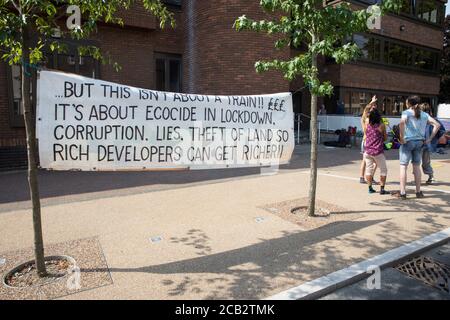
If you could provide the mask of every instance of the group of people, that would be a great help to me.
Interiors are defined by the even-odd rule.
[[[433,170],[430,155],[433,149],[434,142],[441,126],[439,122],[433,118],[430,105],[426,103],[421,104],[419,96],[410,96],[406,101],[407,110],[402,112],[397,138],[400,144],[399,152],[400,170],[400,191],[391,193],[392,195],[401,199],[407,199],[406,191],[407,171],[409,163],[412,163],[416,189],[416,198],[422,198],[425,196],[421,190],[422,169],[428,176],[427,184],[433,184]],[[387,194],[385,188],[388,170],[384,153],[385,147],[385,142],[388,137],[386,125],[380,113],[377,108],[377,98],[375,95],[366,107],[361,118],[361,124],[364,134],[362,145],[363,160],[361,164],[361,169],[360,182],[368,184],[368,193],[377,193],[373,186],[378,183],[374,181],[374,174],[377,168],[379,168],[380,174],[380,194]]]

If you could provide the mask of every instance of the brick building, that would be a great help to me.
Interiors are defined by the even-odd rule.
[[[303,86],[300,80],[289,84],[276,70],[258,75],[254,69],[254,62],[263,59],[279,58],[286,59],[296,54],[294,49],[275,50],[272,37],[252,32],[235,32],[232,27],[234,20],[244,13],[257,20],[265,17],[259,6],[259,1],[235,0],[202,1],[198,0],[165,0],[167,4],[175,14],[177,28],[160,30],[157,21],[139,6],[123,14],[125,26],[101,25],[95,37],[86,42],[96,44],[122,66],[121,71],[117,72],[109,65],[100,65],[91,58],[77,56],[77,43],[69,42],[69,53],[47,55],[45,63],[47,67],[129,85],[159,90],[209,94],[252,94],[294,91],[295,113],[309,113],[309,98],[307,93],[299,89]],[[445,0],[404,0],[406,4],[401,14],[383,16],[381,29],[371,34],[354,34],[354,41],[363,49],[363,56],[359,61],[341,66],[327,60],[321,63],[321,77],[325,80],[331,80],[335,88],[335,96],[319,101],[325,105],[328,113],[358,115],[374,93],[378,95],[380,106],[387,116],[398,116],[404,106],[404,98],[410,94],[418,94],[436,106],[439,89],[439,59],[443,42],[442,24]],[[0,61],[0,169],[24,165],[25,133],[20,105],[20,87],[18,68],[9,66]],[[377,2],[373,0],[357,1],[349,0],[356,9]]]

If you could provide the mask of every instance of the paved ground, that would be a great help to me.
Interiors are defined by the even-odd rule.
[[[355,149],[336,149],[320,148],[318,198],[347,209],[349,213],[362,213],[363,218],[333,224],[310,231],[304,231],[299,227],[260,208],[266,204],[299,198],[307,196],[308,174],[308,154],[306,145],[297,149],[291,165],[283,167],[278,175],[262,176],[259,169],[222,170],[189,172],[118,173],[40,172],[40,186],[43,199],[43,223],[46,244],[93,237],[97,237],[101,244],[114,284],[66,297],[75,299],[90,298],[196,299],[219,298],[229,299],[264,298],[371,257],[450,226],[450,184],[449,155],[439,156],[434,162],[438,184],[425,189],[426,198],[403,201],[380,195],[369,195],[365,186],[358,183],[359,152]],[[32,246],[32,231],[25,172],[0,174],[0,252]],[[390,151],[389,156],[389,190],[398,189],[398,166],[396,151]],[[162,241],[150,242],[153,237],[160,237]]]
[[[354,284],[338,290],[321,298],[321,300],[372,300],[376,299],[389,300],[450,300],[450,294],[433,286],[399,271],[392,267],[382,270],[380,279],[381,283],[380,289],[369,289],[366,279]],[[432,249],[420,255],[429,257],[450,267],[450,242],[445,245]],[[450,278],[445,280],[450,282]]]

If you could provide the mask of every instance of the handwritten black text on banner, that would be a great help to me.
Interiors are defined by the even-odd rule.
[[[57,170],[139,170],[183,168],[197,169],[278,165],[289,161],[294,147],[292,102],[291,93],[254,96],[211,96],[151,91],[60,72],[40,71],[38,85],[37,134],[39,142],[40,167]]]

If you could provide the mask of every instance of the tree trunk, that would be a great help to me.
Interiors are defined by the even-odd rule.
[[[31,74],[29,55],[29,31],[25,26],[22,30],[22,53],[21,76],[21,92],[22,100],[21,100],[26,132],[28,163],[28,178],[31,202],[32,202],[32,211],[34,236],[35,261],[38,274],[41,278],[47,275],[45,264],[41,218],[41,208],[38,184],[36,158],[37,160],[35,126],[33,120],[31,101],[30,97],[31,93],[30,88],[30,76],[27,72],[27,68]]]
[[[318,134],[317,121],[317,95],[311,93],[311,121],[310,125],[311,135],[311,145],[310,168],[310,178],[309,195],[308,216],[315,216],[316,189],[317,181],[317,147],[318,139],[317,132]],[[312,53],[312,66],[317,69],[317,54]]]

